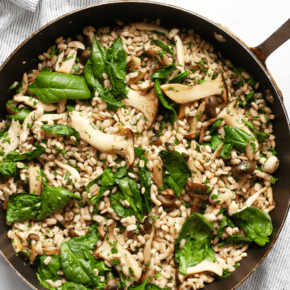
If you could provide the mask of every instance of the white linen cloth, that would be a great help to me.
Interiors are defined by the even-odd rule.
[[[0,0],[0,66],[19,44],[34,32],[45,24],[62,15],[75,9],[92,4],[103,2],[102,0]],[[254,4],[252,0],[244,0],[243,4],[239,5],[239,9],[228,0],[222,0],[218,1],[212,0],[204,1],[182,0],[177,1],[169,0],[163,0],[163,2],[181,6],[205,16],[217,22],[225,24],[235,32],[231,25],[238,30],[239,26],[238,23],[247,25],[249,17],[245,19],[244,15],[248,15],[252,11],[256,11],[255,19],[256,23],[260,23],[259,18],[264,16],[268,13],[272,22],[283,16],[283,11],[290,11],[279,6],[276,11],[274,6],[278,6],[279,0],[275,1],[275,5],[272,6],[272,0],[265,1],[257,0]],[[275,245],[269,254],[256,271],[237,290],[249,290],[253,289],[258,290],[283,290],[290,289],[290,249],[289,245],[290,237],[290,216],[288,215],[285,225]],[[18,289],[27,290],[31,290],[14,272],[0,256],[0,273],[1,289],[10,290]],[[281,66],[282,72],[276,80],[281,87],[288,112],[290,111],[290,102],[286,99],[290,93],[289,87],[289,82],[290,74],[288,69],[290,64],[288,56],[288,62]],[[277,25],[272,27],[264,36],[268,36],[279,26]],[[288,85],[283,91],[284,83]],[[268,23],[263,22],[263,28]],[[252,7],[250,12],[247,7]],[[222,8],[227,7],[228,11]],[[277,17],[273,19],[272,15]],[[282,19],[279,25],[283,23]],[[227,17],[224,16],[226,11]],[[211,10],[207,9],[211,6]]]

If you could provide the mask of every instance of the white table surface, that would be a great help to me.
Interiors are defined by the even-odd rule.
[[[242,1],[232,0],[164,0],[159,2],[161,2],[179,6],[193,11],[227,27],[249,45],[253,47],[258,45],[264,40],[288,19],[290,15],[289,11],[290,5],[289,0],[246,0]],[[0,65],[19,44],[37,29],[54,19],[70,11],[90,4],[94,4],[103,1],[77,0],[41,0],[35,13],[30,12],[14,7],[15,11],[12,13],[7,10],[9,0],[0,0]],[[289,245],[290,237],[290,217],[289,215],[283,229],[275,245],[269,254],[252,276],[237,289],[242,290],[248,290],[252,289],[259,290],[283,290],[290,289],[290,249]],[[290,112],[290,68],[290,40],[278,49],[268,58],[267,63],[268,68],[281,90],[284,96],[284,100],[288,113]],[[31,290],[13,271],[0,256],[0,278],[1,284],[0,289],[11,290],[18,289]],[[8,48],[3,41],[7,39],[7,34],[11,35]]]

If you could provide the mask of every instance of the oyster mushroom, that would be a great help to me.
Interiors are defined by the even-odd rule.
[[[10,138],[8,143],[6,140],[9,140],[6,138],[2,138],[0,141],[0,149],[2,157],[2,158],[6,156],[10,151],[14,150],[18,147],[19,143],[19,138],[18,138],[20,131],[20,126],[18,121],[16,121],[13,119],[11,123],[10,127],[8,130],[8,136],[6,137]]]
[[[205,113],[207,118],[210,119],[216,118],[217,114],[216,111],[217,105],[217,101],[216,97],[212,96],[208,96],[210,97],[205,98]]]
[[[152,242],[154,237],[154,232],[155,234],[154,226],[148,240],[146,242],[144,248],[144,262],[145,264],[150,263],[151,257]]]
[[[205,102],[202,102],[197,110],[197,111],[194,117],[191,119],[190,124],[190,129],[189,133],[185,136],[187,139],[192,140],[195,138],[197,132],[197,128],[198,120],[199,119],[201,118],[205,111]]]
[[[95,34],[96,30],[93,26],[89,26],[85,28],[84,27],[83,34],[87,36],[89,44],[89,46],[92,46],[92,41],[95,35],[94,32]]]
[[[128,169],[132,167],[135,159],[134,146],[134,137],[132,131],[128,129],[126,129],[127,136],[122,136],[112,135],[106,134],[95,128],[95,127],[91,121],[80,113],[75,111],[74,110],[71,114],[72,127],[77,130],[80,134],[80,138],[87,142],[93,146],[100,151],[106,153],[120,155],[126,159]]]
[[[151,127],[157,116],[159,104],[159,100],[155,94],[155,90],[153,89],[148,93],[146,95],[142,95],[140,91],[136,91],[129,89],[128,98],[121,101],[125,104],[125,105],[133,107],[137,109],[142,112],[144,116],[147,120],[147,129]]]
[[[256,165],[257,164],[253,161],[249,161],[243,160],[243,161],[239,163],[239,164],[232,167],[233,176],[234,175],[240,176],[244,175],[251,174],[254,172]]]
[[[184,278],[190,275],[196,274],[207,271],[214,273],[219,276],[222,276],[223,272],[223,267],[217,263],[215,263],[205,260],[204,260],[195,266],[187,268],[187,274]]]
[[[40,195],[42,190],[42,177],[40,172],[40,168],[38,165],[30,168],[29,173],[29,191],[30,193],[34,193],[36,195]]]
[[[72,175],[73,179],[72,177],[72,182],[73,182],[75,186],[79,186],[79,184],[81,180],[80,174],[79,173],[76,169],[71,166],[67,164],[65,164],[61,162],[58,160],[54,160],[54,161],[58,166],[63,168],[69,172]]]
[[[27,115],[23,123],[23,127],[22,131],[20,135],[20,143],[22,144],[26,141],[30,130],[28,126],[33,124],[33,122],[43,115],[44,111],[42,107],[40,106],[34,111],[33,111]]]
[[[179,36],[177,34],[174,36],[174,40],[176,45],[177,56],[178,64],[178,69],[182,72],[186,71],[184,69],[184,48],[181,40]]]
[[[64,118],[66,115],[67,117],[67,113],[64,113],[60,114],[45,114],[41,116],[38,120],[39,121],[44,122],[52,120],[52,121],[56,120],[60,120]]]
[[[137,28],[135,29],[146,31],[155,31],[153,30],[163,33],[165,33],[167,36],[168,32],[169,31],[164,28],[160,26],[154,24],[142,22],[140,23],[135,23],[131,26],[135,26]]]
[[[123,248],[120,244],[117,239],[117,235],[115,233],[115,228],[116,224],[114,223],[109,226],[107,234],[101,246],[97,248],[93,255],[96,257],[101,258],[114,265],[119,272],[125,266],[132,269],[131,273],[129,274],[131,279],[123,279],[121,274],[121,278],[122,278],[127,287],[140,279],[142,274],[142,269],[139,263],[134,258],[130,252]],[[111,245],[115,245],[118,255],[118,256],[121,261],[117,266],[113,264],[114,257],[111,252],[113,246]]]
[[[188,161],[187,162],[187,163],[189,167],[192,172],[192,182],[202,184],[202,176],[201,172],[197,169],[195,165],[195,161],[190,157]]]
[[[91,50],[87,49],[83,51],[80,57],[80,63],[84,66],[85,66],[87,62],[91,55]]]
[[[145,44],[144,46],[145,52],[148,56],[152,57],[156,57],[157,58],[159,63],[161,66],[165,66],[170,64],[170,61],[167,55],[162,53],[162,57],[160,54],[164,51],[159,47],[155,45],[147,45]]]
[[[157,198],[162,204],[163,207],[166,208],[172,208],[176,206],[175,201],[175,199],[168,198],[162,195],[158,195]]]
[[[23,76],[21,84],[21,87],[18,94],[15,96],[23,96],[28,90],[28,78],[26,73],[24,73]]]
[[[214,95],[220,95],[223,99],[225,104],[227,101],[227,87],[224,81],[222,74],[219,74],[217,78],[213,80],[208,81],[198,85],[193,86],[189,86],[181,84],[165,84],[161,86],[162,91],[171,99],[177,103],[182,104],[188,103]]]
[[[275,156],[273,155],[268,158],[269,159],[264,158],[260,158],[259,161],[262,165],[262,170],[271,174],[275,172],[278,169],[279,165],[279,159]]]
[[[59,54],[58,59],[55,66],[55,71],[58,72],[62,73],[69,74],[75,62],[77,55],[77,51],[78,49],[85,50],[85,48],[84,44],[78,41],[73,41],[69,43],[68,42],[68,47],[70,50],[69,54],[65,57],[64,56],[64,50],[63,52]]]
[[[159,188],[163,186],[162,171],[162,165],[160,160],[158,159],[157,159],[153,161],[153,173],[152,177],[153,181],[157,186]]]
[[[142,275],[139,282],[141,283],[139,284],[143,284],[147,278],[148,280],[149,276],[150,278],[147,283],[150,283],[155,276],[155,269],[149,267],[145,267],[143,270]]]
[[[237,99],[235,99],[218,114],[218,117],[221,118],[225,121],[226,125],[236,127],[243,130],[251,136],[249,142],[246,147],[246,154],[249,160],[252,161],[255,153],[254,148],[258,149],[259,145],[257,140],[253,134],[246,125],[244,125],[237,112],[238,102],[237,104]],[[250,143],[254,143],[254,147],[252,144]]]
[[[135,69],[137,70],[141,65],[141,59],[135,56],[130,56],[127,60],[127,67],[129,71],[133,71],[131,70]]]
[[[210,193],[209,192],[208,187],[206,185],[198,183],[190,182],[192,181],[187,180],[186,185],[187,183],[187,185],[194,193],[202,195]]]
[[[38,100],[38,99],[26,96],[14,96],[13,100],[14,99],[17,102],[23,102],[23,103],[28,105],[32,107],[33,108],[37,109],[38,107],[42,107],[45,112],[49,112],[53,111],[57,109],[57,107],[52,104],[45,104]]]
[[[129,73],[128,75],[130,79],[129,80],[127,83],[129,85],[134,84],[142,79],[146,76],[147,72],[147,70],[145,69],[141,69],[140,71],[139,69],[135,72]]]
[[[118,280],[116,279],[109,279],[105,287],[104,286],[104,290],[118,290],[120,289]]]
[[[241,211],[248,207],[249,207],[257,200],[260,195],[261,194],[267,191],[267,187],[265,187],[255,193],[251,196],[249,197],[245,203],[245,206],[242,208],[238,210]]]
[[[58,102],[57,114],[58,112],[59,114],[65,112],[66,108],[66,106],[67,100],[65,99]]]

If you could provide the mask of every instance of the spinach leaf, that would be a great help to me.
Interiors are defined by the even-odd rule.
[[[99,273],[100,276],[104,276],[106,272],[111,272],[112,269],[105,264],[104,260],[100,259],[97,259],[95,265],[96,269],[98,269]]]
[[[98,184],[96,185],[100,186],[99,183],[99,182],[101,179],[102,175],[99,176],[95,178],[95,179],[88,183],[88,185],[86,187],[86,192],[89,193],[91,187],[95,184]]]
[[[146,290],[162,290],[162,288],[157,285],[153,284],[149,283],[151,284],[149,284],[146,286]]]
[[[126,166],[127,168],[126,163],[123,167],[119,167],[116,171],[114,175],[116,179],[117,178],[120,179],[128,175],[127,174]]]
[[[197,213],[193,213],[185,222],[182,227],[178,238],[176,241],[174,248],[175,254],[175,260],[179,265],[179,274],[186,275],[188,267],[196,266],[198,264],[207,257],[208,257],[208,253],[213,236],[214,229],[210,222],[204,218],[201,214]],[[180,243],[183,238],[186,242],[183,248],[184,249],[180,249]]]
[[[208,141],[210,142],[204,143],[204,147],[206,145],[209,145],[213,152],[223,143],[222,139],[220,134],[216,133],[213,135],[212,135],[210,140]]]
[[[214,253],[214,250],[213,245],[210,245],[209,249],[205,258],[205,260],[212,262],[215,262],[216,260]]]
[[[240,79],[239,84],[241,88],[243,85],[243,80],[242,73],[244,70],[243,68],[235,67],[233,67],[233,70],[237,75]]]
[[[223,144],[223,146],[220,152],[220,156],[225,159],[229,159],[230,157],[230,156],[232,149],[232,145],[230,144]]]
[[[227,237],[226,240],[218,244],[219,248],[223,247],[224,245],[231,244],[238,245],[242,244],[242,245],[246,244],[250,244],[252,241],[252,239],[238,235],[231,235]]]
[[[175,120],[176,122],[177,115],[175,110],[174,107],[177,104],[170,99],[164,96],[164,95],[161,88],[160,81],[159,79],[155,79],[155,91],[157,96],[163,107],[161,111],[163,111],[162,114],[164,116],[164,120],[166,121],[170,121],[170,122],[173,127]]]
[[[113,188],[111,187],[100,187],[100,188],[97,195],[93,196],[90,200],[95,206],[96,211],[97,209],[99,204],[104,195],[105,191],[109,189],[110,190]]]
[[[106,72],[110,80],[112,88],[112,93],[117,100],[120,101],[127,98],[126,83],[125,84],[126,78],[126,54],[122,47],[123,46],[121,38],[118,38],[111,46],[107,51]]]
[[[150,275],[149,277],[145,279],[145,280],[142,284],[135,286],[131,286],[127,289],[130,290],[145,290],[145,287],[147,290],[146,284],[147,286],[148,281],[152,278]]]
[[[73,112],[75,110],[75,106],[71,105],[67,105],[67,107],[66,107],[69,112]]]
[[[11,123],[8,123],[8,124],[4,126],[4,127],[0,132],[0,139],[5,138],[8,136],[8,131],[10,127]]]
[[[229,272],[229,269],[227,268],[225,269],[223,269],[223,273],[221,277],[217,278],[220,279],[222,279],[227,277],[231,275],[233,273]]]
[[[20,122],[21,124],[24,121],[27,116],[31,111],[31,110],[26,107],[22,109],[21,110],[21,111],[14,115],[6,115],[6,118],[11,120],[12,119],[13,119]]]
[[[61,266],[60,260],[60,256],[55,254],[50,256],[51,258],[51,262],[47,265],[45,265],[44,260],[49,256],[43,255],[40,258],[40,264],[37,270],[41,277],[43,277],[46,279],[50,279],[56,276],[58,271],[60,270]]]
[[[104,187],[111,186],[115,184],[115,177],[114,173],[113,173],[111,168],[107,167],[104,171],[102,175],[101,183],[102,187]]]
[[[222,118],[218,118],[213,124],[210,130],[210,135],[219,127],[223,120]]]
[[[93,75],[98,81],[102,86],[104,83],[103,73],[105,73],[105,68],[107,53],[104,47],[103,47],[94,37],[92,43],[92,48],[91,59],[93,70]]]
[[[80,284],[87,287],[94,286],[98,285],[99,279],[94,276],[93,271],[95,268],[95,260],[93,256],[90,252],[90,248],[86,245],[81,242],[76,241],[74,238],[67,242],[63,242],[61,246],[61,267],[64,272],[67,279],[72,282]]]
[[[44,182],[43,181],[43,186],[41,198],[41,213],[35,219],[40,220],[46,217],[51,214],[56,212],[63,208],[68,202],[70,198],[74,198],[78,200],[82,199],[70,191],[69,191],[64,188],[60,187],[55,187],[49,186]]]
[[[98,93],[101,99],[106,102],[108,111],[113,111],[124,106],[124,103],[123,103],[119,101],[115,100],[113,95],[109,90],[104,88],[100,82],[94,76],[93,72],[93,68],[91,59],[90,58],[84,68],[84,76],[87,83],[89,87],[93,90],[97,90]]]
[[[83,285],[72,282],[66,282],[59,288],[57,289],[60,290],[89,290],[91,289],[87,288],[84,286]]]
[[[225,227],[229,226],[233,228],[235,227],[234,223],[229,219],[225,216],[224,216],[222,220],[219,228],[217,234],[217,238],[221,238],[225,230]]]
[[[56,45],[55,45],[51,47],[51,53],[49,55],[49,59],[51,59],[56,53]]]
[[[252,89],[247,96],[246,94],[246,98],[247,106],[250,107],[252,102],[254,101],[254,95],[255,93]]]
[[[151,75],[151,78],[154,79],[163,79],[165,78],[175,70],[176,70],[176,66],[175,64],[171,64],[166,66],[165,66],[161,69],[160,69]]]
[[[36,275],[41,285],[45,288],[49,290],[56,290],[56,288],[55,287],[51,287],[50,285],[45,282],[45,280],[46,280],[48,279],[44,277],[38,273],[36,273]],[[54,282],[61,279],[62,277],[59,275],[57,275],[53,277],[49,280],[52,280]]]
[[[175,194],[180,191],[180,187],[179,186],[173,179],[171,175],[167,173],[163,173],[162,176],[163,181],[163,185],[164,189],[169,188],[171,188],[174,192]]]
[[[140,157],[143,155],[144,155],[145,151],[146,150],[141,147],[134,147],[135,154],[135,158]]]
[[[185,187],[187,179],[191,176],[191,171],[188,166],[183,156],[178,152],[174,150],[174,151],[170,152],[162,150],[159,154],[163,162],[164,166],[174,181],[178,186],[178,190],[175,190],[176,197],[180,195],[183,188]]]
[[[163,49],[163,50],[172,54],[174,54],[174,50],[170,48],[166,44],[161,41],[157,39],[154,39],[153,42],[158,46]]]
[[[255,207],[248,207],[241,211],[232,215],[233,219],[242,227],[248,237],[261,246],[264,246],[269,240],[268,236],[272,234],[273,228],[270,216],[266,213]]]
[[[248,78],[247,84],[252,87],[256,84],[256,82],[252,75],[250,75],[249,80]]]
[[[165,33],[160,32],[156,30],[152,30],[151,32],[155,33],[158,37],[165,36]]]
[[[25,153],[23,153],[21,154],[11,150],[7,156],[2,159],[5,161],[12,161],[16,162],[26,160],[26,161],[30,161],[40,156],[45,152],[45,148],[39,145],[35,145],[36,149],[34,149]]]
[[[141,186],[145,188],[144,198],[145,200],[146,208],[146,212],[150,213],[153,205],[152,206],[151,195],[151,174],[148,169],[147,166],[147,159],[144,154],[143,156],[141,156],[139,161],[137,165],[140,179]],[[144,162],[144,166],[142,167],[140,167],[140,161],[142,161]]]
[[[140,192],[135,179],[132,179],[127,176],[121,179],[117,179],[115,180],[117,184],[120,188],[125,197],[126,200],[128,201],[135,212],[136,217],[140,220],[144,219],[143,218],[143,211],[142,200]]]
[[[135,212],[132,207],[127,207],[122,205],[120,201],[125,200],[126,200],[125,196],[121,192],[117,192],[114,194],[110,194],[109,197],[111,205],[114,210],[119,217],[124,218],[130,216],[135,215]]]
[[[22,193],[19,193],[9,196],[8,208],[6,217],[6,221],[10,223],[22,221],[26,221],[30,219],[34,218],[38,215],[41,210],[41,196],[34,195],[32,194]]]
[[[54,72],[45,72],[41,71],[37,76],[34,82],[29,86],[29,90],[35,94],[41,102],[46,103],[55,103],[65,99],[87,99],[91,98],[91,93],[88,87],[84,78],[82,77],[70,74],[65,74]]]
[[[74,128],[70,127],[61,124],[57,124],[55,125],[43,125],[42,124],[41,129],[50,133],[57,134],[61,136],[73,136],[77,138],[75,139],[79,139],[80,137],[79,132],[77,132]]]
[[[192,72],[188,71],[184,71],[186,72],[180,73],[171,79],[170,78],[169,83],[179,83],[181,84],[186,80],[187,76]]]
[[[231,144],[233,147],[235,149],[240,152],[244,152],[245,149],[250,139],[250,134],[249,134],[243,130],[236,127],[230,126],[224,126],[225,134],[224,142],[227,144]]]
[[[266,133],[264,133],[260,132],[255,129],[254,128],[253,123],[251,122],[244,122],[244,123],[250,130],[254,135],[260,144],[261,143],[263,142],[270,137],[270,134]]]
[[[19,173],[19,169],[17,167],[17,162],[2,162],[4,163],[0,163],[0,177],[2,178],[17,177],[18,173]]]

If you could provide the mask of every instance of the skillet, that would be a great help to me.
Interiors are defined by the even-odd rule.
[[[216,281],[206,286],[206,290],[224,290],[235,289],[252,274],[269,252],[274,244],[284,224],[289,208],[289,201],[290,179],[287,174],[290,169],[290,152],[289,148],[290,138],[287,112],[283,103],[282,94],[265,66],[265,62],[268,56],[277,48],[290,38],[290,19],[258,47],[250,48],[226,28],[190,11],[170,5],[147,1],[123,1],[117,2],[103,3],[81,8],[65,15],[47,24],[32,35],[15,50],[0,68],[0,94],[2,104],[13,97],[12,93],[7,93],[9,86],[16,80],[20,80],[23,73],[35,68],[36,64],[30,61],[48,49],[59,36],[72,37],[82,33],[83,28],[89,25],[98,27],[115,25],[115,19],[119,19],[125,22],[139,22],[146,18],[152,19],[161,18],[163,26],[167,26],[182,28],[192,28],[205,39],[214,44],[216,51],[219,51],[236,65],[247,69],[260,83],[260,88],[266,88],[271,91],[275,101],[271,108],[275,117],[273,123],[276,140],[276,149],[281,163],[275,174],[279,181],[273,186],[275,197],[276,207],[271,213],[273,225],[273,232],[270,237],[270,241],[264,248],[253,244],[247,252],[249,256],[240,262],[240,267],[230,276],[225,279]],[[5,211],[0,207],[0,253],[19,276],[34,289],[44,289],[36,279],[36,267],[27,267],[19,256],[16,256],[10,241],[7,236],[8,227],[5,222]],[[223,42],[217,41],[214,35],[215,32],[223,37],[227,41]],[[5,119],[5,106],[0,107],[0,118]]]

